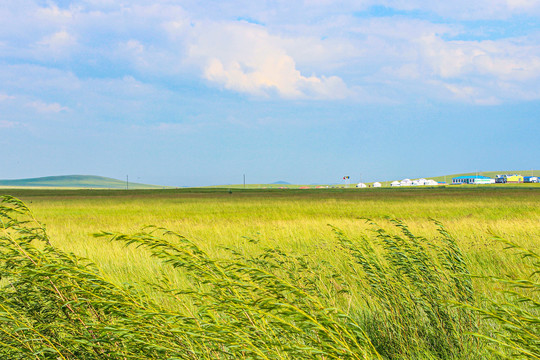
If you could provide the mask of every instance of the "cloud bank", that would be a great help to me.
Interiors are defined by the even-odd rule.
[[[174,1],[162,0],[152,3],[136,1],[125,4],[105,0],[57,1],[43,2],[24,0],[19,2],[9,2],[0,8],[0,17],[7,20],[0,30],[1,67],[17,66],[35,70],[37,64],[45,71],[36,75],[35,84],[23,89],[17,84],[0,85],[0,92],[20,91],[28,97],[39,97],[36,91],[51,72],[62,72],[73,80],[134,78],[153,87],[177,87],[188,82],[263,99],[331,101],[338,99],[356,102],[370,102],[383,99],[395,102],[409,102],[422,97],[435,101],[489,104],[540,99],[540,32],[536,26],[540,21],[540,2],[532,0],[492,0],[446,2],[400,1],[345,1],[338,3],[320,0],[270,5],[245,1],[231,2],[211,1],[203,6],[196,2],[185,2],[181,7]],[[56,97],[33,107],[53,112],[65,111],[64,99]],[[58,94],[69,85],[58,84]]]

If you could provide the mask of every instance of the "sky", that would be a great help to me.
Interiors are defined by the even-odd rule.
[[[197,186],[242,183],[244,173],[247,183],[287,182],[302,184],[342,182],[345,175],[353,181],[384,181],[480,171],[540,169],[540,0],[458,0],[452,1],[388,0],[220,1],[168,0],[2,0],[0,10],[0,180],[71,174],[98,175],[144,183],[175,186]]]

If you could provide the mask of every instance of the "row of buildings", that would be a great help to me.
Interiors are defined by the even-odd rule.
[[[404,179],[400,181],[394,181],[390,183],[390,186],[394,187],[399,186],[431,186],[438,185],[440,184],[436,181],[431,179],[425,179],[420,179],[414,180],[408,179]],[[355,186],[358,188],[365,188],[369,186],[363,183],[360,183]],[[372,187],[382,187],[382,184],[380,182],[376,182],[372,184]]]
[[[484,184],[507,183],[539,183],[539,178],[535,176],[524,176],[516,174],[501,174],[503,175],[498,175],[494,178],[479,175],[461,176],[452,178],[452,185],[469,184]],[[404,179],[400,181],[394,181],[390,183],[390,187],[411,186],[428,186],[443,185],[447,183],[443,182],[438,182],[434,180],[421,178],[423,179],[412,180],[410,179]],[[370,186],[363,183],[359,183],[355,186],[358,188],[365,188]],[[373,187],[382,187],[381,182],[376,182],[371,185]]]
[[[440,184],[436,181],[431,179],[426,179],[422,178],[422,179],[413,180],[409,179],[404,179],[400,181],[394,181],[389,185],[393,187],[400,186],[431,186],[438,185]]]
[[[478,175],[468,176],[462,176],[456,177],[452,179],[452,184],[483,184],[506,183],[538,183],[539,181],[538,177],[534,176],[524,176],[516,174],[500,174],[502,175],[497,175],[493,178]]]

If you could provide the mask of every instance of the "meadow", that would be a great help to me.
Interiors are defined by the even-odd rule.
[[[157,279],[167,279],[170,289],[194,289],[193,273],[198,274],[195,287],[214,301],[212,324],[222,311],[242,326],[241,318],[266,334],[274,327],[291,338],[282,343],[272,335],[265,345],[279,350],[254,351],[250,341],[227,347],[221,344],[215,348],[199,343],[180,356],[170,349],[138,349],[156,353],[155,358],[350,358],[425,359],[496,358],[513,354],[538,358],[518,349],[499,343],[482,340],[481,336],[489,337],[501,333],[496,319],[483,320],[486,314],[475,310],[514,300],[504,289],[509,285],[489,278],[528,279],[536,268],[534,256],[520,257],[497,238],[538,253],[540,245],[540,186],[451,186],[434,188],[382,189],[257,190],[252,189],[84,190],[45,190],[3,189],[1,195],[11,195],[23,200],[45,228],[52,247],[89,259],[96,264],[105,280],[115,284],[130,284],[129,288],[161,308],[203,321],[196,314],[207,305],[181,291],[174,295],[155,286]],[[307,320],[282,309],[276,313],[284,319],[291,315],[304,335],[299,335],[264,316],[253,318],[253,302],[240,314],[233,308],[220,309],[226,298],[207,289],[225,281],[242,300],[247,296],[241,292],[247,285],[229,285],[228,280],[249,277],[252,294],[262,291],[256,303],[270,294],[310,309],[328,322],[323,324],[332,330],[317,332]],[[165,255],[156,250],[168,247],[149,242],[154,233],[140,231],[147,225],[158,226],[182,235],[171,242],[184,244],[198,261],[204,253],[204,267],[221,265],[219,272],[234,271],[226,279],[210,280],[185,258],[180,261],[167,250]],[[266,276],[278,279],[271,283],[237,264],[251,264],[268,272]],[[522,295],[538,302],[538,291],[526,287]],[[348,315],[361,331],[351,335],[349,329]],[[275,288],[284,278],[293,284],[285,288]],[[416,290],[406,300],[399,298],[412,287]],[[118,358],[137,358],[117,349]],[[528,314],[538,315],[538,306],[534,307]],[[354,339],[356,348],[344,339]],[[336,312],[319,312],[331,308]],[[159,231],[160,239],[168,237]]]

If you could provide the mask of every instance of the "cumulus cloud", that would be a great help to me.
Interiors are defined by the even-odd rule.
[[[538,81],[540,77],[540,49],[533,45],[508,40],[488,41],[446,41],[434,35],[418,38],[419,63],[422,65],[422,69],[436,79],[440,79],[443,85],[459,98],[464,99],[468,98],[475,102],[487,104],[503,101],[505,99],[517,99],[521,97],[534,98],[539,90]],[[521,92],[515,92],[516,87],[521,88]],[[455,85],[455,81],[460,82],[460,86]]]
[[[318,77],[314,75],[308,76],[304,75],[297,69],[295,61],[286,51],[280,38],[269,34],[262,26],[247,23],[237,22],[235,23],[199,24],[193,41],[189,47],[189,54],[192,59],[202,64],[204,77],[208,80],[222,85],[227,89],[258,95],[267,95],[276,94],[285,98],[341,98],[347,95],[347,87],[341,78],[334,76],[327,77],[323,76]]]

